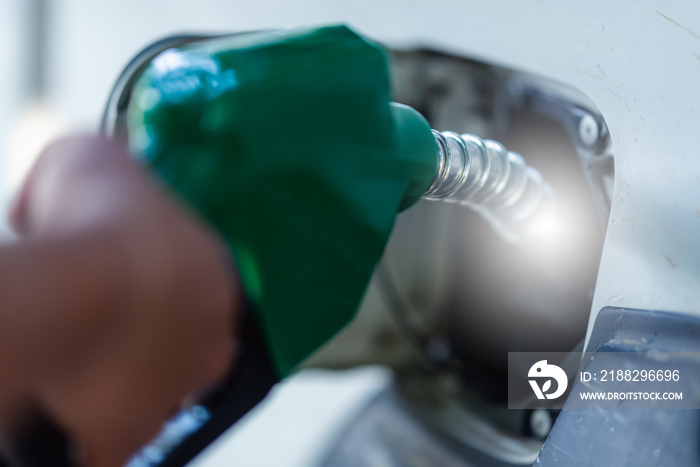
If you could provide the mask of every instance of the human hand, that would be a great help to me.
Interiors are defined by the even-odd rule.
[[[114,466],[122,464],[140,446],[156,434],[164,420],[175,413],[184,398],[220,379],[231,367],[237,312],[243,297],[220,239],[195,216],[162,192],[120,146],[99,137],[72,137],[53,144],[39,158],[19,195],[11,219],[28,252],[41,257],[44,266],[33,272],[32,280],[50,290],[36,290],[50,301],[37,316],[27,325],[32,357],[29,388],[35,404],[65,430],[78,449],[81,464],[88,466]]]

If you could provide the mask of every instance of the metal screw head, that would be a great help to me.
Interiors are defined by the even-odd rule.
[[[553,424],[551,413],[547,410],[541,409],[535,409],[531,414],[529,422],[531,432],[535,437],[543,439],[549,434]]]
[[[584,145],[589,147],[594,145],[598,141],[599,135],[599,127],[597,122],[595,118],[589,114],[586,114],[580,119],[578,131],[580,140]]]

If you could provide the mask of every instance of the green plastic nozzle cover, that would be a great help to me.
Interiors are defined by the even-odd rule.
[[[255,33],[213,39],[162,52],[149,64],[135,85],[127,115],[128,140],[134,156],[153,169],[160,179],[198,212],[224,237],[232,254],[246,294],[260,320],[271,358],[281,378],[352,320],[390,235],[397,213],[411,205],[429,188],[437,168],[437,149],[427,121],[413,109],[390,102],[387,54],[382,48],[342,26],[313,29]]]

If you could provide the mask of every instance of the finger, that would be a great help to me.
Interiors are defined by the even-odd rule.
[[[77,156],[83,138],[76,136],[69,136],[54,141],[44,148],[31,166],[26,176],[12,202],[9,215],[10,225],[17,234],[22,237],[27,235],[31,232],[30,223],[32,211],[31,207],[33,194],[41,183],[41,180],[46,178],[47,165],[50,167],[57,158],[68,156],[72,154]]]
[[[139,185],[138,179],[140,174],[129,160],[126,151],[118,144],[99,136],[72,136],[55,141],[44,150],[30,171],[13,203],[10,215],[10,221],[16,233],[23,237],[27,237],[47,228],[60,228],[65,225],[80,226],[81,222],[75,223],[70,220],[87,219],[93,216],[101,217],[111,212],[109,207],[117,204],[120,198],[128,195],[133,189],[134,185]]]

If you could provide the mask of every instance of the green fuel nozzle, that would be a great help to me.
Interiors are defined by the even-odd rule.
[[[434,131],[421,115],[409,107],[391,102],[387,56],[383,48],[342,26],[313,29],[244,34],[199,41],[159,52],[135,77],[123,128],[134,156],[152,169],[159,179],[217,229],[228,244],[249,301],[257,317],[277,374],[283,377],[352,319],[388,240],[397,214],[422,198],[457,202],[477,210],[506,238],[513,241],[529,233],[533,219],[552,209],[551,189],[536,170],[527,166],[519,155],[505,150],[500,144],[470,135]]]

